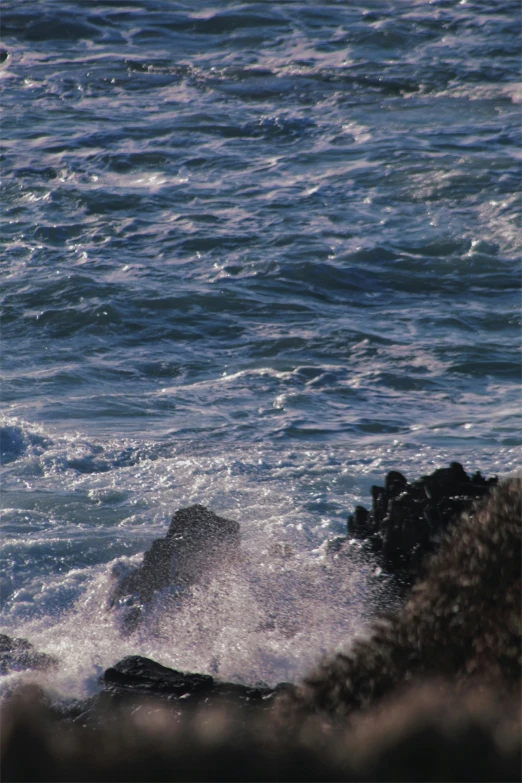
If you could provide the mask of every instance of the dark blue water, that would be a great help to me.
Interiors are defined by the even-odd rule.
[[[343,530],[346,514],[391,467],[413,478],[455,459],[486,473],[511,473],[520,464],[520,4],[516,2],[393,0],[364,2],[168,2],[161,0],[70,2],[7,0],[3,4],[1,82],[3,115],[1,136],[3,557],[1,624],[66,658],[72,637],[93,641],[79,671],[69,659],[72,691],[92,675],[93,667],[121,658],[123,645],[104,608],[111,565],[119,558],[139,555],[155,536],[162,534],[171,511],[197,501],[241,521],[245,548],[268,570],[273,543],[290,542],[301,559],[290,575],[296,580],[317,578],[324,539]],[[333,622],[334,591],[299,609],[307,620],[301,641],[261,637],[237,619],[260,611],[238,580],[222,589],[232,603],[215,623],[203,594],[192,605],[215,630],[192,637],[190,613],[175,645],[168,630],[141,635],[141,649],[168,663],[204,670],[218,648],[234,659],[227,676],[282,676],[359,626],[372,608],[357,586],[344,627]]]

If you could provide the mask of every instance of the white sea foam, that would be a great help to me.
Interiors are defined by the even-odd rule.
[[[157,595],[133,635],[122,633],[118,611],[109,607],[111,563],[98,571],[74,605],[59,618],[43,617],[19,625],[17,632],[30,639],[37,649],[53,654],[59,661],[58,669],[46,673],[26,672],[11,676],[6,683],[10,687],[14,680],[39,682],[63,698],[81,698],[100,688],[99,678],[104,669],[129,654],[142,654],[178,670],[208,672],[220,678],[251,684],[261,680],[272,684],[302,676],[319,657],[349,639],[364,628],[376,610],[390,605],[391,596],[370,581],[375,567],[344,558],[340,562],[327,559],[319,553],[285,555],[284,560],[274,550],[257,558],[248,557],[241,566],[212,575],[204,584],[191,587],[180,603],[173,591],[163,590]]]
[[[374,612],[384,607],[392,596],[371,582],[372,564],[349,559],[335,565],[324,555],[324,543],[344,530],[346,515],[358,502],[368,505],[370,483],[381,482],[387,469],[401,467],[411,479],[455,457],[450,451],[371,443],[362,448],[323,448],[231,447],[228,453],[216,454],[189,444],[139,443],[130,439],[101,441],[78,433],[65,434],[11,419],[3,423],[16,433],[17,457],[6,466],[5,494],[11,505],[3,511],[4,595],[0,623],[4,632],[29,639],[38,649],[57,656],[59,669],[48,674],[24,673],[6,679],[37,679],[63,696],[82,697],[97,688],[102,670],[128,654],[142,654],[179,669],[204,671],[241,682],[295,680],[323,654],[363,630]],[[131,637],[122,635],[119,613],[108,606],[113,568],[119,561],[137,565],[152,539],[165,535],[171,512],[199,502],[241,524],[243,564],[216,574],[189,590],[181,604],[173,591],[159,592],[144,613],[142,623]],[[516,448],[492,451],[487,469],[508,472],[516,466],[518,455]],[[484,467],[470,460],[467,469]]]

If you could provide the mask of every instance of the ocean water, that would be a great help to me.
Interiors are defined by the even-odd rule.
[[[347,514],[391,468],[413,479],[455,459],[486,474],[508,475],[520,465],[520,3],[482,0],[368,0],[364,2],[104,0],[3,0],[0,64],[1,103],[2,493],[2,558],[0,630],[23,637],[61,659],[58,674],[33,676],[63,696],[81,696],[96,690],[101,670],[129,653],[142,653],[168,665],[248,682],[296,679],[322,654],[352,639],[391,598],[371,579],[372,565],[349,562],[335,569],[325,557],[325,541],[344,532]],[[136,633],[125,638],[108,601],[115,570],[139,561],[152,539],[165,534],[171,513],[196,501],[240,522],[246,566],[218,574],[194,589],[180,609],[160,594]],[[20,676],[3,677],[4,689]]]

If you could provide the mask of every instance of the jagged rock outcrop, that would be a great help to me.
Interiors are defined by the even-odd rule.
[[[426,678],[450,678],[455,688],[474,682],[491,685],[502,692],[520,694],[522,664],[521,637],[521,570],[522,478],[518,477],[502,482],[492,492],[489,500],[480,504],[450,529],[444,538],[439,552],[431,560],[426,578],[415,585],[408,601],[398,613],[376,624],[372,635],[355,643],[348,652],[336,655],[321,666],[294,695],[294,704],[300,702],[304,710],[321,711],[332,716],[343,717],[361,708],[367,708],[397,689]]]
[[[477,499],[487,496],[499,480],[495,477],[486,479],[478,472],[469,477],[460,463],[454,462],[447,468],[442,468],[411,483],[399,471],[392,471],[387,474],[384,487],[372,485],[372,506],[370,510],[358,505],[348,518],[347,537],[334,539],[329,546],[330,553],[340,553],[348,548],[352,539],[363,541],[363,550],[372,553],[383,570],[395,576],[398,588],[404,595],[414,582],[425,573],[428,558],[439,548],[441,538],[452,522],[456,521],[464,511],[469,511]]]
[[[470,509],[475,500],[488,494],[497,482],[496,478],[485,479],[479,472],[470,477],[459,463],[451,463],[450,467],[440,469],[411,483],[398,471],[388,473],[383,487],[372,486],[372,510],[358,506],[348,520],[347,536],[330,541],[328,548],[334,557],[353,552],[352,540],[356,539],[361,553],[369,553],[385,572],[395,577],[395,589],[403,595],[424,572],[428,556],[437,550],[442,535],[452,521],[456,520],[463,511]],[[110,605],[121,609],[121,625],[123,633],[132,633],[141,621],[144,609],[158,592],[167,587],[176,591],[177,599],[181,601],[188,587],[203,580],[216,569],[227,567],[238,559],[240,544],[240,527],[238,523],[219,516],[199,504],[175,512],[165,537],[155,540],[144,554],[142,565],[130,568],[119,563],[114,569],[115,584],[110,599]]]
[[[154,540],[144,555],[142,564],[122,575],[116,567],[114,575],[117,579],[111,598],[111,604],[126,607],[125,624],[127,632],[132,631],[139,622],[143,605],[149,602],[157,591],[172,585],[183,587],[196,583],[214,569],[222,567],[236,558],[240,544],[240,527],[237,522],[221,517],[201,505],[195,505],[177,511],[172,518],[169,528],[165,537]]]
[[[217,680],[209,675],[181,672],[164,666],[141,656],[128,656],[104,672],[102,679],[105,693],[131,700],[141,699],[145,696],[162,698],[172,702],[178,702],[183,709],[202,704],[233,704],[237,706],[248,707],[257,706],[270,707],[276,695],[293,687],[287,683],[282,683],[273,688],[263,684],[254,687]]]
[[[32,644],[22,638],[14,638],[4,634],[0,634],[0,674],[6,674],[13,671],[21,671],[32,669],[44,671],[57,666],[57,660],[51,655],[37,651]]]

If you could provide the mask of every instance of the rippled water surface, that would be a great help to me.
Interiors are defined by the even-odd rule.
[[[520,79],[519,2],[380,0],[350,3],[123,0],[71,2],[4,0],[2,16],[2,334],[3,567],[1,625],[70,661],[61,689],[76,691],[100,667],[139,650],[171,665],[210,670],[221,655],[221,674],[242,679],[293,677],[313,656],[360,628],[379,602],[355,566],[343,591],[325,586],[300,604],[303,627],[292,640],[257,630],[260,609],[243,578],[211,588],[221,597],[219,612],[204,593],[196,595],[183,621],[165,617],[139,639],[122,641],[105,607],[112,561],[141,554],[177,508],[197,501],[238,520],[256,579],[284,570],[280,603],[289,600],[288,584],[318,580],[323,568],[321,543],[343,530],[347,513],[390,468],[401,469],[412,479],[455,458],[470,470],[507,474],[520,464]],[[295,548],[292,567],[271,560],[271,545],[284,542]],[[80,663],[71,657],[87,626],[89,643]]]

